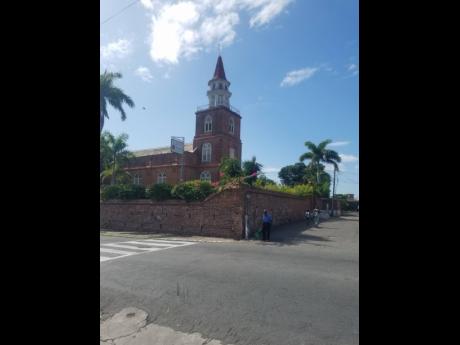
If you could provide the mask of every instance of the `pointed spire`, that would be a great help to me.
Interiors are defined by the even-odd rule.
[[[219,55],[214,74],[213,79],[220,79],[227,80],[225,74],[225,72],[222,59],[220,53]]]

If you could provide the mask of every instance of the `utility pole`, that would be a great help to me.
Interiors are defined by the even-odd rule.
[[[334,216],[334,202],[335,192],[336,176],[336,169],[334,166],[333,183],[333,188],[332,199],[331,216]]]

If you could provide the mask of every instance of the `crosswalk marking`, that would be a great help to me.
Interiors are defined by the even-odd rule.
[[[128,255],[132,253],[132,252],[123,251],[119,250],[103,248],[100,248],[100,252],[107,253],[120,254],[124,255]]]
[[[130,241],[111,243],[100,243],[100,250],[101,254],[105,253],[116,254],[120,254],[117,256],[110,257],[100,255],[100,263],[105,262],[111,260],[134,255],[163,250],[195,244],[194,242],[181,241],[153,240],[152,239],[148,240]]]
[[[182,244],[187,245],[192,243],[194,242],[181,241],[165,240],[161,240],[161,243],[170,244]],[[145,242],[157,242],[160,240],[146,239]]]
[[[135,246],[123,245],[115,244],[115,243],[113,244],[104,244],[102,245],[107,246],[119,248],[131,249],[136,250],[148,251],[152,248],[140,248]]]
[[[125,242],[131,244],[136,244],[150,246],[168,247],[169,247],[174,244],[166,243],[156,243],[144,242],[132,241],[128,241],[130,242]],[[181,244],[180,244],[181,246],[183,245]]]

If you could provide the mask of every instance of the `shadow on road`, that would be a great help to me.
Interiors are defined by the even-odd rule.
[[[307,226],[304,221],[295,223],[287,224],[275,227],[271,231],[270,242],[257,242],[261,245],[267,245],[267,244],[279,246],[296,245],[304,243],[319,246],[329,246],[325,243],[333,241],[327,237],[319,235],[322,229],[338,229],[331,226],[333,221],[342,220],[341,218],[335,218],[332,220],[325,220],[321,222],[318,227],[312,226]]]

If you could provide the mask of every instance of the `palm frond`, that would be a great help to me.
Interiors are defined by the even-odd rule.
[[[304,160],[308,159],[312,160],[314,156],[315,155],[311,152],[307,152],[303,154],[302,154],[299,159],[300,161],[304,161]]]
[[[318,145],[318,149],[321,151],[323,151],[326,147],[328,145],[333,142],[331,141],[333,140],[328,139],[326,140],[325,140]]]

